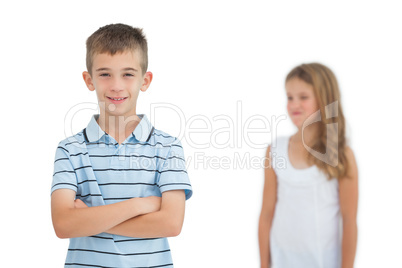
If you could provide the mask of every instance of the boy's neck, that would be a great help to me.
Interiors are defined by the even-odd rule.
[[[126,140],[129,135],[133,132],[141,120],[136,114],[129,116],[118,116],[106,115],[101,113],[98,118],[97,122],[101,129],[111,136],[120,144]]]

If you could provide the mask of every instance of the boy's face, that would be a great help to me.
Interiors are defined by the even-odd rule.
[[[148,72],[143,75],[140,63],[141,61],[141,56],[138,50],[136,51],[126,51],[122,53],[118,53],[113,56],[107,53],[98,54],[94,55],[93,59],[92,76],[87,72],[83,72],[83,77],[89,90],[96,92],[101,113],[104,111],[105,116],[121,116],[128,117],[136,114],[136,104],[139,91],[146,91],[152,80],[152,73]]]

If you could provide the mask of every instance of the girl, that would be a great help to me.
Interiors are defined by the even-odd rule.
[[[357,226],[356,222],[358,191],[357,166],[352,150],[345,143],[345,122],[340,101],[340,95],[337,81],[332,71],[322,64],[312,63],[295,67],[287,76],[285,85],[287,97],[287,110],[290,118],[299,131],[289,137],[280,137],[268,147],[266,155],[265,180],[262,206],[259,223],[259,241],[261,268],[346,268],[353,267],[357,241]]]

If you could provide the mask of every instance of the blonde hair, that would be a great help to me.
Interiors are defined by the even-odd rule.
[[[122,24],[110,24],[100,28],[96,31],[87,39],[86,44],[87,49],[86,60],[87,70],[91,75],[92,71],[93,58],[95,54],[108,53],[112,56],[117,53],[121,53],[127,51],[133,51],[137,50],[140,51],[141,63],[140,63],[143,75],[147,71],[148,63],[147,40],[141,28],[134,28],[128,25]]]
[[[286,78],[286,82],[294,78],[298,78],[312,86],[316,97],[322,118],[318,123],[318,132],[315,140],[312,145],[311,149],[325,155],[324,159],[320,159],[309,153],[309,160],[314,164],[330,178],[341,178],[345,176],[347,171],[347,161],[345,151],[346,146],[345,127],[345,120],[340,100],[340,93],[337,80],[333,72],[327,67],[318,63],[311,63],[307,64],[301,64],[290,71]],[[329,111],[328,107],[335,107],[336,111]],[[328,163],[337,163],[335,166]]]

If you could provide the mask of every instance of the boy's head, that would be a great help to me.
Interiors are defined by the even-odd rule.
[[[124,24],[111,24],[100,28],[91,35],[87,40],[86,44],[87,48],[86,63],[88,72],[92,75],[92,68],[94,55],[105,53],[112,55],[129,51],[133,52],[138,51],[141,58],[141,64],[142,74],[146,73],[148,65],[147,45],[147,41],[141,29],[132,27]]]
[[[111,24],[100,28],[87,39],[87,65],[88,71],[83,72],[83,78],[89,90],[96,92],[101,113],[105,116],[119,116],[130,117],[136,114],[136,103],[140,91],[144,92],[148,89],[153,77],[152,73],[147,71],[147,42],[143,34],[141,29],[122,24]]]

